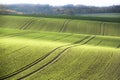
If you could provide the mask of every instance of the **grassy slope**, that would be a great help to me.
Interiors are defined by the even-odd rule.
[[[41,31],[60,32],[77,33],[86,34],[101,35],[107,35],[120,36],[119,31],[120,33],[120,26],[119,28],[120,23],[110,22],[102,22],[98,21],[82,20],[72,20],[66,19],[68,20],[64,19],[46,18],[38,17],[40,18],[32,17],[28,17],[12,16],[3,16],[3,18],[2,19],[5,24],[1,25],[0,26],[0,27],[7,28],[15,28],[23,30],[37,30]],[[2,22],[0,23],[2,24]]]
[[[31,80],[35,79],[36,80],[47,80],[51,79],[56,80],[63,80],[61,79],[70,80],[78,80],[83,79],[91,80],[95,79],[100,80],[113,80],[120,79],[119,74],[120,76],[120,70],[119,66],[120,62],[119,60],[120,56],[119,51],[120,53],[120,38],[118,37],[110,36],[96,36],[93,40],[91,35],[87,35],[88,33],[85,35],[78,34],[74,34],[76,29],[77,30],[83,29],[79,27],[79,23],[80,24],[86,27],[86,29],[89,28],[89,23],[94,29],[95,25],[94,24],[98,25],[102,23],[101,22],[91,21],[81,21],[75,20],[68,23],[69,21],[70,20],[60,19],[36,18],[20,17],[4,16],[3,23],[5,20],[6,24],[1,25],[0,32],[0,64],[2,64],[0,68],[1,74],[0,72],[0,76],[2,76],[10,73],[15,71],[28,64],[41,57],[57,47],[63,45],[70,44],[69,46],[65,46],[60,48],[56,50],[50,55],[42,61],[38,63],[34,66],[13,77],[8,79],[9,80],[15,79],[15,80],[41,67],[53,59],[62,51],[65,50],[52,64],[47,65],[46,69],[42,71],[37,73],[37,72],[32,75],[29,76],[25,79]],[[86,42],[83,46],[80,41],[86,37],[88,36],[90,38],[83,40],[83,43]],[[91,31],[88,29],[87,32],[92,32],[97,35],[97,31],[95,32]],[[63,31],[62,29],[58,28],[60,26],[64,29],[69,31]],[[66,49],[68,47],[73,45],[77,45],[76,46]],[[69,33],[58,33],[59,31],[62,32],[71,32]],[[35,30],[38,30],[38,26],[40,26],[40,32]],[[67,29],[65,29],[63,25],[68,25],[67,26]],[[115,24],[120,24],[118,23],[109,23],[114,25]],[[115,32],[110,31],[114,34],[118,28],[117,29],[116,27]],[[54,28],[53,29],[49,28],[49,30],[47,30],[49,26],[50,27]],[[29,29],[30,30],[19,30],[21,29]],[[119,30],[116,34],[118,36],[119,34]],[[12,23],[11,18],[13,18],[13,22]],[[50,32],[45,32],[43,31],[49,31],[50,29]],[[16,21],[20,21],[17,24]],[[25,25],[28,28],[24,28]],[[15,29],[9,29],[11,28],[17,28]],[[110,27],[114,28],[112,25]],[[87,25],[84,23],[88,23]],[[76,25],[76,27],[73,26]],[[6,18],[7,20],[4,19]],[[21,27],[23,24],[22,28]],[[109,30],[111,29],[106,29]]]
[[[1,49],[0,53],[1,51],[3,55],[0,56],[0,60],[1,58],[0,62],[1,64],[0,71],[4,71],[0,73],[2,74],[0,75],[4,75],[14,71],[15,70],[19,69],[19,68],[24,66],[30,63],[40,57],[44,55],[53,49],[63,44],[61,43],[62,44],[58,43],[45,41],[40,40],[42,41],[39,41],[35,40],[35,41],[31,39],[27,39],[11,38],[3,38],[5,39],[1,39],[0,44],[1,42]],[[4,70],[3,68],[4,66]]]
[[[70,49],[64,53],[58,61],[53,64],[48,66],[45,70],[39,72],[25,79],[28,80],[34,80],[32,79],[39,80],[50,80],[48,79],[57,80],[115,80],[120,79],[120,64],[119,66],[120,62],[119,60],[120,56],[120,51],[119,49],[105,48],[99,47],[85,46],[77,47]]]
[[[87,35],[74,34],[68,33],[64,33],[48,32],[40,32],[28,31],[12,29],[5,29],[1,28],[0,31],[2,33],[1,36],[1,41],[0,39],[1,47],[1,52],[5,55],[1,55],[1,61],[0,63],[3,64],[1,68],[0,69],[2,71],[1,76],[17,70],[22,67],[32,62],[38,58],[46,54],[50,51],[58,46],[68,44],[73,43],[82,39]],[[99,49],[103,51],[104,52],[99,52],[104,55],[104,53],[105,53],[111,49],[114,48],[113,51],[111,50],[110,52],[115,52],[114,54],[118,53],[118,51],[117,47],[119,43],[120,39],[119,37],[112,37],[108,36],[108,37],[97,36],[96,38],[88,42],[85,48],[81,49],[83,47],[78,48],[78,52],[70,51],[69,54],[75,53],[74,54],[76,57],[77,55],[82,52],[80,51],[79,50],[83,50],[83,52],[87,56],[86,52],[84,52],[87,48],[87,45],[90,45],[91,45],[92,49],[92,51],[90,48],[91,54],[93,50],[93,54],[94,53],[98,55],[100,53],[97,53],[99,51],[96,51],[94,52],[94,48],[99,50]],[[52,55],[43,62],[38,64],[30,69],[29,69],[10,79],[15,79],[24,75],[40,67],[39,65],[43,65],[44,64],[50,60],[62,50],[64,49],[65,47],[62,48],[56,52],[54,52],[54,55]],[[103,49],[107,46],[107,47],[111,47],[110,49],[105,48],[105,50]],[[97,48],[93,46],[100,46],[103,48],[97,47]],[[71,65],[71,68],[75,66],[73,65]],[[65,63],[62,64],[70,64],[65,62]],[[75,62],[78,63],[79,61],[79,60]],[[58,79],[56,76],[55,80]],[[90,47],[88,46],[88,50]],[[4,49],[6,49],[5,51],[4,53]],[[64,73],[63,78],[65,75]],[[45,78],[48,79],[49,77]],[[43,80],[45,79],[40,78]],[[69,49],[71,50],[73,48]],[[77,72],[74,70],[73,70],[73,71]],[[67,52],[66,55],[68,54]],[[58,73],[60,74],[59,71]],[[75,50],[77,50],[76,48]],[[87,52],[89,53],[89,51]],[[19,57],[18,55],[19,53]],[[64,58],[63,56],[62,58]],[[9,58],[9,62],[8,60]],[[58,66],[60,66],[59,64]],[[89,66],[88,64],[87,66]],[[3,68],[4,66],[4,70]],[[67,70],[69,70],[68,68]],[[43,76],[45,76],[44,74]],[[33,76],[32,78],[34,78]],[[79,56],[78,57],[79,59]],[[67,62],[67,59],[66,60]],[[38,78],[39,80],[39,77]]]

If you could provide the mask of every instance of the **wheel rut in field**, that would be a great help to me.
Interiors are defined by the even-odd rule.
[[[96,44],[96,46],[100,45],[103,41],[102,40],[100,41]]]
[[[88,38],[90,37],[88,36],[86,36],[86,37],[82,39],[79,41],[74,42],[73,44],[77,44],[81,42],[82,41],[83,41]]]
[[[16,28],[20,29],[22,26],[26,25],[27,22],[30,21],[31,17],[30,19],[28,18],[24,20],[24,22],[17,26],[19,27]]]
[[[57,61],[61,56],[64,52],[73,47],[80,46],[78,44],[74,44],[68,47],[63,50],[51,60],[37,69],[31,72],[24,76],[17,79],[17,80],[21,80],[32,75],[33,74],[39,71],[44,69],[45,68],[49,65]],[[93,36],[89,38],[88,36],[89,39],[82,43],[80,44],[83,45],[87,43],[91,40],[95,38],[97,36]],[[86,37],[85,36],[85,38],[86,38]]]
[[[104,35],[105,33],[105,23],[103,21],[100,26],[100,35]]]
[[[29,20],[18,29],[23,30],[24,30],[28,28],[34,21],[33,17],[32,19]]]
[[[45,55],[44,55],[41,57],[37,59],[31,63],[21,68],[20,69],[13,72],[7,75],[0,77],[0,80],[3,80],[9,78],[18,74],[28,69],[38,63],[42,61],[46,58],[51,54],[57,50],[63,47],[70,45],[71,45],[73,44],[68,44],[66,45],[60,46],[54,49]],[[78,42],[81,42],[86,39],[86,37],[82,39]],[[86,36],[89,37],[91,36]]]
[[[14,53],[20,50],[27,48],[29,46],[25,46],[23,47],[22,47],[13,51],[7,54],[9,54]]]
[[[65,20],[62,26],[59,31],[60,32],[66,31],[65,30],[65,28],[71,20]]]
[[[35,32],[24,32],[20,33],[15,33],[4,35],[0,36],[1,37],[13,37],[22,35],[32,33],[37,33]]]
[[[120,48],[120,44],[116,47],[119,48]]]
[[[33,19],[27,19],[23,24],[19,26],[20,31],[25,25],[27,25],[29,22],[30,21]]]

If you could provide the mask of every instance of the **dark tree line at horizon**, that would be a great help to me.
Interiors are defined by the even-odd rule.
[[[18,14],[14,12],[20,12],[24,14],[36,14],[51,15],[77,15],[81,14],[96,13],[120,13],[120,5],[116,5],[105,7],[97,7],[93,6],[77,5],[72,5],[72,4],[61,6],[53,6],[49,5],[45,4],[47,5],[33,4],[12,4],[10,5],[0,5],[0,11],[1,9],[0,13],[0,14],[4,13],[2,14]],[[3,6],[5,7],[2,13]],[[12,12],[9,12],[10,11]],[[12,13],[13,12],[15,13]]]

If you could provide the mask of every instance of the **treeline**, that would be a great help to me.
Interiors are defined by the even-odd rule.
[[[76,15],[83,14],[88,13],[86,14],[91,13],[120,13],[120,5],[116,5],[105,7],[101,7],[89,6],[79,5],[75,5],[69,4],[71,5],[57,6],[46,5],[34,4],[13,4],[11,5],[2,5],[6,8],[5,9],[12,11],[20,12],[24,14],[34,14],[49,15]]]

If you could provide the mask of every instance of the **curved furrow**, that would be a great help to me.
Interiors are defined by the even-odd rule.
[[[27,22],[31,19],[29,18],[23,20],[25,21],[19,25],[18,26],[17,28],[19,29],[23,26],[27,24]]]
[[[31,21],[29,21],[27,25],[24,27],[23,26],[23,30],[27,29],[34,23],[34,19],[31,19]]]
[[[0,36],[1,37],[8,37],[6,38],[18,36],[31,33],[35,33],[37,32],[32,32],[30,31],[28,32],[16,33],[9,34]]]
[[[64,52],[73,47],[80,46],[78,44],[74,44],[70,46],[61,51],[60,53],[51,60],[37,69],[29,73],[24,76],[17,79],[17,80],[21,80],[32,75],[33,74],[44,69],[45,68],[49,65],[57,61],[61,56]],[[91,40],[95,38],[95,36],[93,36],[86,41],[81,44],[82,45],[86,44],[87,43]]]
[[[30,24],[33,20],[33,18],[32,18],[27,21],[26,22],[26,23],[22,25],[19,29],[22,30],[26,27],[30,25]]]
[[[101,40],[95,45],[97,46],[101,44],[102,42],[102,40]]]
[[[87,43],[96,37],[96,35],[94,35],[90,37],[87,41],[82,44],[82,45]]]
[[[59,31],[60,32],[62,32],[63,29],[69,21],[70,20],[65,20],[62,26]]]
[[[19,27],[20,31],[24,26],[28,25],[26,24],[32,19],[29,19],[24,22],[26,23],[24,23],[20,26]]]
[[[86,36],[86,37],[82,39],[79,41],[74,42],[73,44],[77,44],[81,42],[90,37],[91,36]]]
[[[70,35],[63,36],[66,38],[67,38],[73,35],[74,34],[70,34]],[[55,39],[54,41],[61,40],[64,38],[57,38],[59,39]]]
[[[61,30],[61,32],[65,32],[65,31],[67,27],[68,23],[71,23],[69,22],[73,20],[68,20]]]
[[[29,46],[25,46],[23,47],[22,47],[13,51],[7,54],[9,54],[14,53],[27,47]]]

